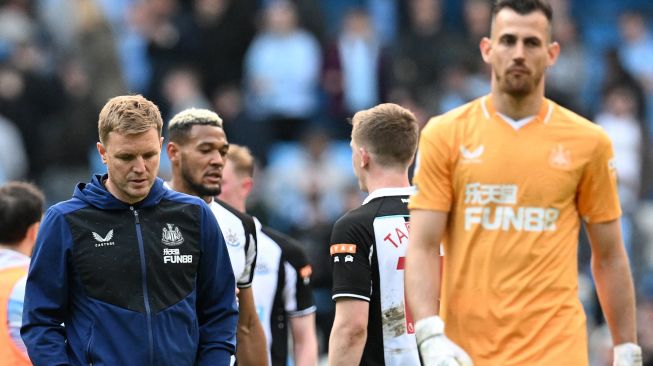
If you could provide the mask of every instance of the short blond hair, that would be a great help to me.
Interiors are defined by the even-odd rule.
[[[162,134],[163,121],[158,106],[141,95],[124,95],[114,97],[109,100],[102,109],[99,115],[98,126],[99,139],[102,144],[106,144],[110,132],[117,132],[121,134],[137,134],[145,132],[152,128],[156,129],[160,138]]]
[[[249,148],[239,145],[234,144],[230,144],[228,152],[226,157],[229,163],[234,165],[234,170],[238,175],[242,176],[253,177],[254,172],[255,160]]]
[[[366,147],[367,151],[374,156],[381,165],[406,167],[411,164],[417,148],[418,138],[418,124],[414,114],[407,109],[392,103],[384,103],[369,109],[357,112],[352,119],[352,140],[360,147]]]
[[[171,142],[182,144],[186,142],[189,133],[193,126],[198,125],[205,125],[223,128],[223,122],[220,116],[216,113],[208,109],[192,108],[188,108],[176,114],[168,123],[168,137]]]

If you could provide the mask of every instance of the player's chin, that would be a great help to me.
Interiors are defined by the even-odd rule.
[[[144,187],[136,188],[132,187],[127,190],[128,195],[132,197],[135,201],[140,201],[146,198],[150,191],[150,186],[146,186],[148,187]]]
[[[506,94],[516,97],[520,97],[530,95],[534,89],[531,84],[524,80],[520,80],[506,84],[503,89]]]
[[[149,192],[150,189],[153,184],[153,180],[149,179],[133,179],[128,182],[127,187],[128,189],[133,191],[136,192],[140,192],[144,191]]]
[[[220,194],[221,192],[221,184],[219,183],[214,183],[212,184],[203,184],[202,186],[203,194],[201,195],[210,196],[216,196]]]

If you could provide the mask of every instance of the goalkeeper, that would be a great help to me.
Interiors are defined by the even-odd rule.
[[[561,48],[551,37],[552,8],[543,0],[497,0],[493,7],[491,34],[479,42],[483,60],[492,68],[491,93],[430,121],[421,134],[415,180],[417,191],[410,200],[411,224],[405,271],[407,299],[416,321],[415,330],[422,360],[425,365],[471,364],[470,357],[475,366],[510,365],[588,365],[585,315],[577,294],[577,251],[579,228],[583,219],[591,244],[593,273],[600,302],[614,341],[614,366],[641,366],[641,350],[636,341],[634,290],[620,229],[620,210],[611,142],[601,128],[544,97],[545,70],[555,62]],[[445,254],[441,280],[437,248],[441,240]],[[436,315],[438,293],[441,299],[440,318]]]

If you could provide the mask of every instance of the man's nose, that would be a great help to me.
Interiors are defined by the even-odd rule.
[[[144,161],[143,157],[137,157],[134,162],[134,164],[132,168],[133,171],[138,172],[143,172],[146,170],[145,167],[145,159]]]
[[[525,47],[523,43],[524,42],[517,42],[514,48],[513,59],[518,60],[522,60],[524,59],[525,51]]]
[[[223,166],[224,164],[225,159],[220,152],[216,152],[211,155],[210,164],[212,165],[216,165]]]

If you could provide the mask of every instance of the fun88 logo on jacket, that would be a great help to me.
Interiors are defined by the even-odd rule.
[[[514,184],[492,184],[470,183],[465,186],[465,225],[465,230],[469,231],[479,225],[486,230],[497,230],[506,231],[510,230],[536,232],[556,230],[556,223],[559,216],[559,210],[554,208],[533,207],[525,206],[517,206],[518,186]]]

